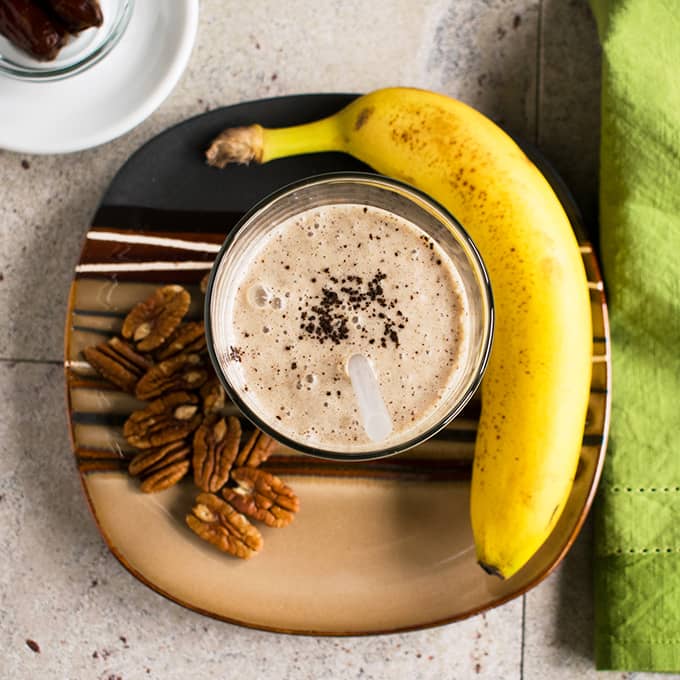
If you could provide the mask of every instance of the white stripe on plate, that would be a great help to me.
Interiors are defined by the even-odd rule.
[[[602,291],[603,289],[603,285],[602,281],[593,282],[589,281],[588,284],[588,288],[592,290],[597,290]]]
[[[89,363],[85,361],[71,360],[66,360],[64,363],[65,367],[69,368],[80,369],[88,369],[92,367]]]
[[[77,265],[75,268],[76,273],[98,272],[135,271],[199,270],[207,270],[211,269],[213,262],[207,262],[189,261],[181,262],[154,261],[150,262],[126,263],[106,263],[84,264]]]
[[[92,231],[87,234],[87,239],[93,240],[149,245],[181,249],[186,250],[216,253],[220,251],[221,245],[204,242],[197,242],[180,239],[130,234],[122,234],[114,232]]]
[[[580,253],[590,253],[594,250],[593,249],[591,245],[583,245],[579,246]]]
[[[610,358],[608,354],[604,354],[606,355],[593,355],[592,360],[593,363],[600,363],[607,362]]]

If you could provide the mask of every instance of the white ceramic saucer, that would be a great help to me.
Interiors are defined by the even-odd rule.
[[[0,149],[39,154],[74,152],[102,144],[124,134],[149,116],[171,92],[186,67],[195,39],[198,20],[198,0],[145,0],[135,3],[132,17],[123,38],[107,57],[88,70],[61,81],[40,83],[19,81],[0,74]]]

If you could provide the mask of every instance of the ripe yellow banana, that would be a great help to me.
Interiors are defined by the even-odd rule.
[[[494,344],[482,388],[482,408],[476,444],[471,493],[471,519],[479,563],[488,571],[509,578],[540,548],[559,518],[570,491],[579,456],[590,385],[592,340],[588,286],[578,246],[563,208],[546,180],[509,136],[479,112],[458,101],[431,92],[405,88],[390,88],[363,95],[334,116],[304,125],[279,129],[265,129],[257,125],[224,131],[207,152],[208,163],[221,167],[229,162],[264,162],[285,156],[324,151],[345,151],[382,173],[414,185],[438,200],[460,221],[476,243],[487,267],[494,295],[496,320]]]

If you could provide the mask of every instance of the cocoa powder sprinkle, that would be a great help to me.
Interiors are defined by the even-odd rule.
[[[394,344],[399,346],[398,334],[394,330],[397,324],[382,311],[375,311],[376,307],[382,309],[394,309],[398,301],[393,299],[388,303],[384,295],[383,282],[387,277],[380,269],[365,285],[361,276],[347,275],[340,280],[330,272],[330,268],[326,267],[322,271],[330,282],[322,287],[321,294],[307,303],[311,313],[302,310],[300,317],[300,329],[309,336],[315,338],[322,344],[327,341],[338,344],[349,337],[350,316],[356,318],[353,312],[366,311],[371,318],[379,317],[390,327],[385,333]],[[398,309],[396,315],[404,317]],[[364,335],[366,329],[358,328]],[[334,288],[340,283],[339,289]],[[375,340],[368,340],[373,344]]]
[[[234,346],[230,346],[229,355],[229,360],[241,363],[243,356],[242,350],[239,348]]]

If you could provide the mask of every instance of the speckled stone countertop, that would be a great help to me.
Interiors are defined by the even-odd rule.
[[[525,678],[529,680],[595,677],[592,650],[591,534],[588,525],[558,572],[523,597],[471,620],[421,632],[372,638],[303,638],[249,630],[210,620],[163,599],[134,579],[108,552],[87,511],[72,462],[63,406],[62,335],[67,293],[82,238],[101,195],[119,167],[142,143],[172,124],[209,109],[251,99],[303,92],[360,92],[391,84],[417,85],[462,98],[503,124],[510,132],[538,146],[550,158],[572,188],[592,230],[596,222],[600,57],[593,20],[584,0],[388,0],[378,3],[263,0],[249,4],[203,0],[197,41],[188,68],[174,92],[152,116],[132,132],[102,147],[66,156],[29,157],[0,151],[0,389],[4,396],[0,424],[0,678],[136,679],[237,678],[315,679],[320,678]]]

